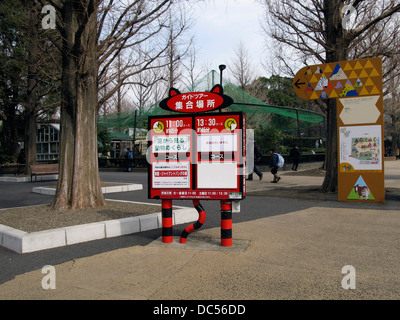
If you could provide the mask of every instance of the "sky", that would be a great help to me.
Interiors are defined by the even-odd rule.
[[[232,66],[232,60],[235,59],[235,51],[238,47],[241,40],[248,51],[249,57],[255,69],[260,72],[259,76],[267,74],[260,62],[265,59],[266,53],[265,47],[266,37],[262,30],[260,22],[263,16],[265,10],[259,3],[254,0],[209,0],[196,4],[194,11],[195,24],[193,30],[195,37],[195,42],[197,51],[196,56],[198,63],[201,67],[206,66],[219,72],[218,66],[223,63],[228,67],[223,72],[223,76],[231,80],[233,80],[230,70]]]

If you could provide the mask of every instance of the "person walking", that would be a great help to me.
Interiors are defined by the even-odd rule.
[[[278,175],[278,166],[279,158],[275,148],[271,148],[271,153],[269,163],[269,167],[271,168],[271,172],[274,178],[273,177],[273,181],[270,182],[272,183],[276,183],[281,179]]]
[[[294,145],[290,152],[290,157],[291,157],[293,162],[292,169],[293,171],[297,171],[298,166],[300,158],[301,158],[301,154],[299,150],[297,145]]]
[[[254,172],[259,176],[259,180],[262,180],[263,176],[263,173],[258,169],[256,165],[256,161],[260,161],[262,157],[262,153],[261,150],[258,145],[254,142],[254,156],[253,160],[254,160],[253,168],[253,172],[252,171],[249,175],[247,180],[253,180],[253,173]]]
[[[130,172],[131,172],[132,168],[131,170],[133,160],[134,156],[133,158],[133,153],[128,146],[127,151],[125,154],[126,167],[125,171]]]

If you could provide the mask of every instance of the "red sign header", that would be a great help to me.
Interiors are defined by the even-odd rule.
[[[212,110],[219,109],[227,107],[233,103],[232,98],[223,94],[223,89],[221,85],[215,85],[210,92],[200,92],[180,93],[176,88],[171,88],[169,92],[169,97],[165,99],[160,102],[160,107],[166,110],[171,111],[186,113],[192,113],[207,112]]]

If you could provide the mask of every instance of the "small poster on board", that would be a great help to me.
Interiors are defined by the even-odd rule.
[[[372,126],[348,126],[339,128],[340,152],[340,165],[343,169],[343,172],[346,172],[345,164],[349,165],[347,172],[355,170],[382,170],[382,148],[381,125],[374,125]]]

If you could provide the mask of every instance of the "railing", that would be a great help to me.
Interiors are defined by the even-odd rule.
[[[303,154],[302,153],[300,162],[323,162],[325,159],[325,153],[317,153],[315,154]],[[257,165],[268,165],[270,157],[270,155],[263,155],[261,159],[261,160],[256,162]],[[291,159],[290,155],[281,155],[285,158],[285,163],[293,163],[292,159]]]
[[[129,165],[128,164],[127,159],[121,158],[108,158],[110,159],[99,158],[99,168],[125,168]],[[130,164],[129,166],[132,168],[146,168],[148,165],[146,158],[137,158],[130,160]]]
[[[23,164],[11,164],[9,165],[0,165],[0,176],[2,176],[4,174],[10,174],[19,175],[24,173],[25,169],[25,165]]]
[[[108,158],[110,159],[99,158],[99,168],[120,168],[122,169],[127,168],[127,160],[123,158]],[[0,165],[0,176],[3,174],[13,174],[18,175],[24,173],[25,165]],[[317,154],[303,154],[301,158],[300,162],[304,163],[307,162],[323,162],[325,159],[325,153],[319,153]],[[146,158],[136,158],[131,160],[130,167],[133,168],[147,168],[148,164]],[[260,161],[256,162],[257,165],[268,165],[270,156],[268,155],[263,155]],[[50,163],[54,164],[58,162],[57,160],[44,160],[36,162],[39,164],[50,164]],[[289,155],[283,155],[286,163],[292,163],[292,160]]]

